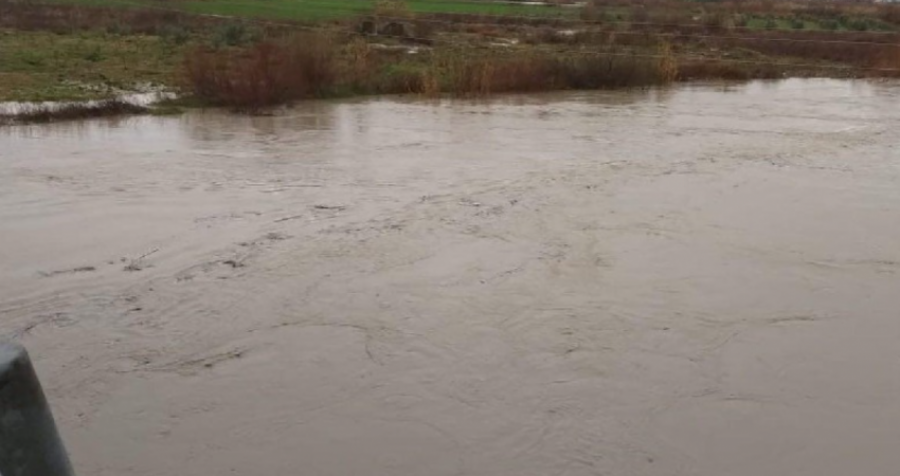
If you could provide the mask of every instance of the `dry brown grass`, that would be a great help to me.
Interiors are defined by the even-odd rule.
[[[248,48],[235,48],[221,49],[199,48],[192,51],[186,56],[184,65],[187,88],[197,97],[209,103],[247,112],[257,112],[264,108],[315,96],[322,93],[334,83],[336,47],[331,37],[314,34],[300,34],[278,41],[264,41]]]
[[[842,33],[839,37],[827,32],[804,32],[777,31],[773,32],[757,32],[750,36],[745,34],[734,35],[730,38],[707,38],[702,40],[704,45],[711,48],[728,49],[740,48],[754,51],[761,54],[774,57],[788,57],[802,59],[808,61],[825,61],[865,67],[873,67],[900,50],[900,35],[881,35],[874,37],[860,33]]]
[[[489,54],[463,50],[453,50],[437,55],[431,67],[425,75],[431,85],[430,92],[435,93],[435,86],[439,86],[441,92],[459,96],[485,96],[498,93],[531,92],[559,89],[592,89],[630,87],[644,87],[663,84],[674,80],[677,75],[677,63],[666,46],[659,56],[628,54],[613,52],[570,53],[559,55],[546,52],[522,51],[512,51],[501,54]]]
[[[677,81],[706,80],[728,80],[741,81],[753,79],[776,79],[785,77],[785,69],[774,64],[761,64],[741,63],[711,59],[693,60],[681,61],[678,66],[678,73],[676,77]]]
[[[482,96],[497,93],[539,91],[553,88],[553,75],[548,63],[544,58],[528,54],[509,55],[504,56],[489,54],[479,54],[463,50],[450,50],[435,57],[430,74],[432,83],[438,82],[446,92],[463,96]]]

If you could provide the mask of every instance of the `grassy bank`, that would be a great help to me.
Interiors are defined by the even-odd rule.
[[[650,86],[696,79],[737,80],[797,76],[864,77],[899,77],[900,65],[900,6],[791,4],[662,2],[651,7],[632,3],[589,5],[583,9],[523,6],[443,0],[382,0],[373,4],[355,0],[335,0],[326,7],[316,1],[284,3],[280,0],[251,3],[209,0],[202,7],[238,17],[192,15],[190,0],[176,4],[153,2],[153,8],[142,8],[143,1],[77,0],[78,4],[39,4],[0,0],[0,101],[82,100],[114,97],[117,93],[157,87],[184,92],[198,102],[249,111],[312,97],[404,93],[472,96],[505,92]],[[292,8],[285,18],[302,18],[306,21],[258,22],[241,16],[270,16],[269,8]],[[522,8],[543,10],[545,16],[516,17],[488,12],[495,7],[508,14]],[[313,6],[344,15],[341,21],[317,21]],[[756,28],[753,22],[758,18],[777,19],[775,27]],[[837,29],[820,28],[825,21],[838,21]],[[870,26],[847,27],[864,18]],[[353,1],[353,11],[342,11],[340,6]]]
[[[164,37],[147,35],[119,35],[102,32],[82,32],[67,35],[38,31],[0,30],[0,101],[45,101],[104,99],[119,92],[152,87],[159,85],[171,87],[176,84],[185,44],[178,44]]]

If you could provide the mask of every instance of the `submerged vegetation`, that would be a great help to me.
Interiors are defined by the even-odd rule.
[[[473,0],[340,0],[324,3],[318,0],[255,2],[189,1],[173,4],[136,0],[124,8],[105,0],[63,0],[47,4],[9,0],[0,0],[0,100],[76,100],[109,98],[126,91],[162,88],[180,91],[196,102],[249,112],[308,98],[364,94],[413,93],[427,95],[485,96],[493,93],[650,86],[696,79],[738,80],[795,76],[864,77],[900,77],[900,5],[848,3],[746,1],[696,2],[685,0],[661,0],[654,2],[595,0],[584,5],[512,5]]]

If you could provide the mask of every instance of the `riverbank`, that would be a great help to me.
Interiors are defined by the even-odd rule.
[[[840,10],[814,14],[791,10],[766,17],[747,9],[725,15],[718,5],[705,6],[692,18],[645,17],[637,10],[620,9],[614,17],[585,5],[581,19],[484,16],[456,13],[420,14],[405,2],[382,2],[357,16],[338,21],[307,23],[215,16],[147,7],[126,9],[80,4],[27,4],[1,0],[7,11],[0,23],[0,101],[52,101],[107,100],[138,91],[161,90],[177,93],[191,103],[219,106],[250,112],[303,99],[360,95],[407,94],[477,96],[511,92],[660,86],[680,81],[774,79],[789,77],[900,77],[900,37],[885,10]],[[765,22],[761,27],[756,19],[806,17],[805,23]],[[831,17],[842,19],[834,30],[825,30]]]

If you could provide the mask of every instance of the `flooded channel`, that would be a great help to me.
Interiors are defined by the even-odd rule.
[[[242,117],[215,112],[0,128],[0,335],[15,337],[31,349],[79,476],[346,475],[414,476],[685,475],[715,476],[895,474],[900,458],[900,84],[815,80],[733,85],[694,85],[656,91],[574,93],[502,97],[485,103],[394,98],[310,103],[272,117]]]

